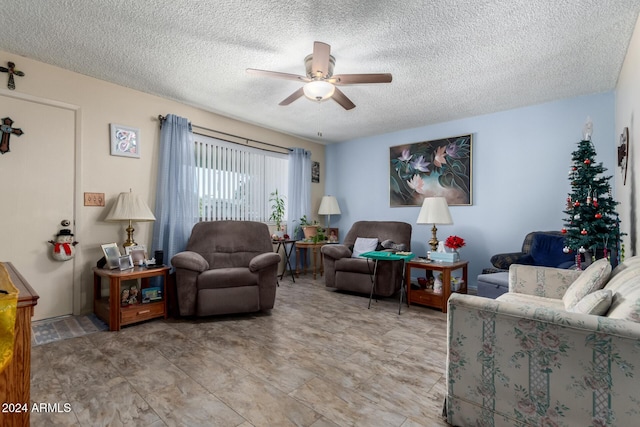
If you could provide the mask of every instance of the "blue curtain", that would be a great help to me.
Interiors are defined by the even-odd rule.
[[[171,258],[177,253],[184,250],[194,225],[198,220],[198,185],[193,137],[190,124],[187,119],[169,114],[162,125],[160,136],[160,155],[158,171],[155,213],[156,219],[153,232],[153,250],[164,250],[164,264],[170,265]]]
[[[292,148],[289,157],[289,175],[287,215],[288,216],[287,233],[294,237],[295,228],[299,225],[299,220],[304,214],[310,219],[311,193],[311,152],[300,148]]]

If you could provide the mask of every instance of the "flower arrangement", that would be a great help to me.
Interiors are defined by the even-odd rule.
[[[445,244],[445,246],[452,249],[457,250],[462,247],[465,246],[466,243],[463,238],[453,235],[455,236],[450,236],[446,239]]]

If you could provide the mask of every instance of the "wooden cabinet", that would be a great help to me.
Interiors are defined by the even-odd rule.
[[[29,284],[10,262],[3,263],[7,270],[11,280],[19,292],[15,325],[15,335],[12,361],[5,368],[0,374],[0,404],[18,404],[30,410],[30,378],[31,356],[31,319],[34,313],[34,308],[39,297]],[[0,419],[2,427],[29,426],[29,412],[13,412],[7,413],[0,413]]]
[[[159,317],[167,318],[168,278],[169,267],[164,266],[155,268],[137,267],[126,270],[112,270],[94,267],[94,313],[109,325],[110,331],[118,331],[122,326]],[[141,279],[141,289],[147,288],[151,277],[163,277],[163,295],[162,300],[145,303],[139,303],[125,306],[121,306],[120,301],[121,286],[123,281]],[[109,280],[109,295],[103,297],[101,283],[103,277]]]

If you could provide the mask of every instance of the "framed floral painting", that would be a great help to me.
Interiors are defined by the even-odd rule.
[[[438,196],[445,197],[449,205],[472,205],[472,135],[468,134],[436,140],[420,142],[390,147],[390,203],[391,207],[404,206],[421,206],[424,198]]]

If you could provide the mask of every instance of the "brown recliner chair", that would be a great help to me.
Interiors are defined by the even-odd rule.
[[[198,223],[194,226],[185,251],[177,254],[170,261],[176,272],[176,285],[179,313],[183,316],[203,316],[236,313],[254,312],[274,308],[277,280],[277,270],[281,255],[274,253],[268,227],[264,223],[248,221],[212,221]]]
[[[375,262],[361,257],[353,258],[351,253],[357,237],[370,238],[377,238],[380,243],[389,240],[398,245],[404,245],[402,250],[411,251],[411,239],[412,227],[409,223],[390,221],[357,221],[352,227],[345,237],[343,244],[336,245],[332,244],[323,246],[321,250],[323,257],[325,281],[327,287],[369,295],[371,291],[371,279]],[[399,290],[402,282],[402,261],[380,261],[377,269],[375,290],[377,295],[384,296],[390,296]]]

